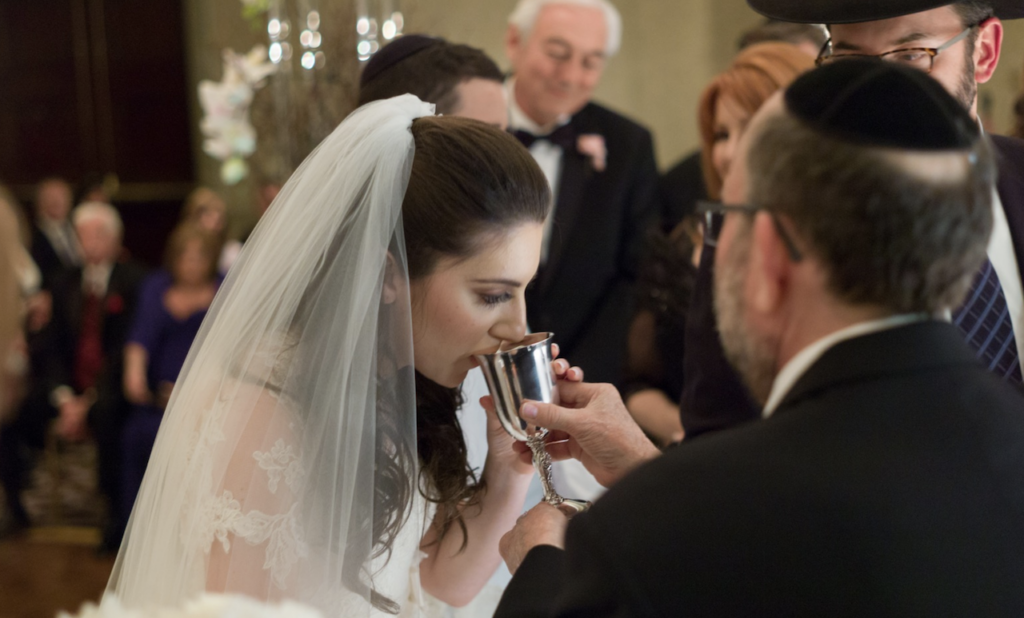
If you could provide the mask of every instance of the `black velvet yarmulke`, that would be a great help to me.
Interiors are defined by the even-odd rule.
[[[949,150],[970,148],[979,137],[980,129],[965,108],[936,81],[925,73],[893,63],[872,59],[851,59],[831,63],[805,74],[792,83],[785,93],[785,103],[790,113],[820,133],[848,142],[869,146],[888,147],[912,150]]]
[[[360,77],[360,86],[364,86],[381,73],[405,59],[425,49],[443,41],[443,39],[417,34],[409,34],[401,37],[384,46],[369,60]]]

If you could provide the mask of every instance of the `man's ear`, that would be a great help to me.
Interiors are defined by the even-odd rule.
[[[392,253],[389,251],[387,255],[382,290],[382,302],[387,305],[392,304],[397,300],[401,283],[401,274],[399,271],[397,263]]]
[[[505,53],[512,66],[513,73],[519,53],[523,41],[518,27],[510,23],[506,31],[505,42]]]
[[[974,56],[975,66],[975,80],[979,83],[985,83],[989,81],[997,67],[1000,56],[1003,36],[1003,27],[1001,21],[994,17],[982,22],[979,26],[979,31],[975,46]]]
[[[773,313],[783,301],[790,274],[791,263],[786,246],[780,235],[770,214],[763,212],[758,212],[755,218],[752,232],[750,270],[748,274],[748,284],[751,288],[751,307],[760,313]]]

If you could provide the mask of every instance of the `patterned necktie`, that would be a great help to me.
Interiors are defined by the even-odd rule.
[[[102,324],[101,297],[90,291],[83,295],[81,321],[77,347],[75,355],[74,374],[75,386],[81,392],[94,386],[103,367]]]
[[[1006,380],[1021,383],[1022,376],[1017,346],[1006,300],[996,272],[988,259],[976,276],[964,304],[954,313],[953,321],[963,333],[967,342],[987,369]]]
[[[538,136],[526,131],[517,129],[511,132],[528,150],[536,141],[544,140],[565,150],[569,150],[574,147],[576,138],[571,122],[563,125],[546,135]]]

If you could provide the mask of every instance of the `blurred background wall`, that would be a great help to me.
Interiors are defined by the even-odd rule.
[[[659,164],[664,169],[697,145],[696,103],[703,86],[727,65],[735,51],[739,35],[760,21],[743,0],[631,0],[617,3],[624,20],[623,46],[618,56],[609,64],[596,98],[648,126],[654,133]],[[507,17],[517,0],[404,0],[401,6],[406,18],[405,33],[422,32],[481,47],[505,69],[504,44]],[[220,49],[231,46],[241,51],[260,39],[238,15],[238,0],[186,0],[188,7],[187,27],[192,81],[220,77]],[[1002,59],[993,81],[981,88],[983,110],[993,132],[1006,132],[1012,127],[1012,101],[1021,88],[1021,75],[1024,64],[1024,21],[1007,22]],[[216,166],[197,150],[200,182],[215,178]]]

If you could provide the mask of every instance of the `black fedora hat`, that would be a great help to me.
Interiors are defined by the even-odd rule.
[[[952,4],[951,0],[747,0],[750,7],[757,12],[770,18],[788,22],[835,24],[875,21],[897,17],[925,11]],[[993,8],[995,16],[1001,19],[1011,19],[1024,18],[1024,0],[985,0]]]

